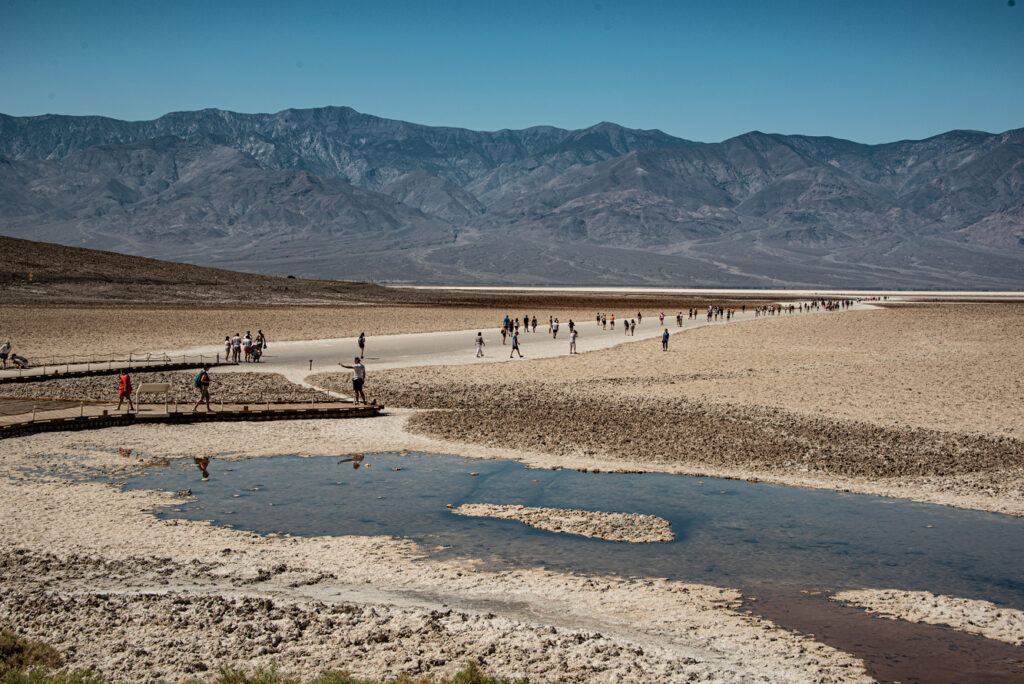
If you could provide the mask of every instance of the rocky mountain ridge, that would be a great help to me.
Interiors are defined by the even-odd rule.
[[[999,134],[957,130],[924,140],[865,145],[838,139],[753,132],[715,144],[689,142],[658,131],[637,131],[606,123],[577,131],[546,127],[490,133],[419,125],[369,116],[344,107],[252,115],[212,110],[174,113],[150,122],[124,122],[98,117],[0,117],[0,234],[262,272],[377,281],[522,283],[1017,289],[1024,288],[1024,128]]]

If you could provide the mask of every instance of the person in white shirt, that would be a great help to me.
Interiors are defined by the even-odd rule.
[[[578,334],[577,330],[574,328],[570,334],[570,354],[577,354],[576,347],[576,341]]]
[[[338,365],[354,371],[353,378],[353,382],[354,404],[358,404],[361,398],[363,403],[366,404],[366,398],[363,389],[363,385],[366,375],[366,371],[365,367],[361,362],[360,357],[356,356],[353,365],[347,365],[340,362]]]
[[[477,354],[476,352],[476,357],[483,357],[484,355],[483,348],[485,344],[482,336],[482,332],[478,332],[478,334],[475,341]]]

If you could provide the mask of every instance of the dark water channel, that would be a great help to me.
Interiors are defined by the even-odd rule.
[[[837,590],[865,587],[921,590],[987,600],[1024,610],[1024,519],[893,499],[737,481],[655,474],[602,474],[528,469],[519,463],[422,454],[368,453],[358,468],[341,457],[302,458],[291,456],[210,462],[206,481],[192,460],[173,461],[169,469],[151,469],[128,483],[127,488],[192,490],[199,502],[183,502],[162,517],[203,520],[261,533],[285,532],[298,536],[339,535],[394,535],[414,539],[436,555],[480,558],[495,567],[542,565],[555,570],[656,577],[740,587],[768,584],[805,589]],[[545,532],[515,522],[453,515],[445,504],[490,503],[656,514],[670,521],[677,540],[661,544],[625,544]]]

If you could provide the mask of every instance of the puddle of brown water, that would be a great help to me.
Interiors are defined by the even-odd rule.
[[[814,639],[860,658],[864,661],[871,676],[882,682],[970,683],[1019,684],[1024,681],[1024,648],[939,626],[873,617],[860,608],[849,607],[829,600],[827,592],[806,594],[794,589],[750,588],[745,593],[744,608],[782,627],[805,634],[812,634]]]

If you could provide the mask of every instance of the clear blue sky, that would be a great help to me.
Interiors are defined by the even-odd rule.
[[[92,1],[0,0],[0,112],[14,115],[95,114],[125,119],[150,119],[171,111],[216,107],[245,112],[273,112],[288,108],[346,105],[366,113],[420,123],[490,130],[545,124],[577,129],[605,120],[632,127],[655,128],[692,140],[717,141],[752,130],[836,136],[870,143],[925,137],[959,127],[997,132],[1024,126],[1024,0],[983,0],[787,2],[783,0],[674,2],[425,0],[348,2]]]

